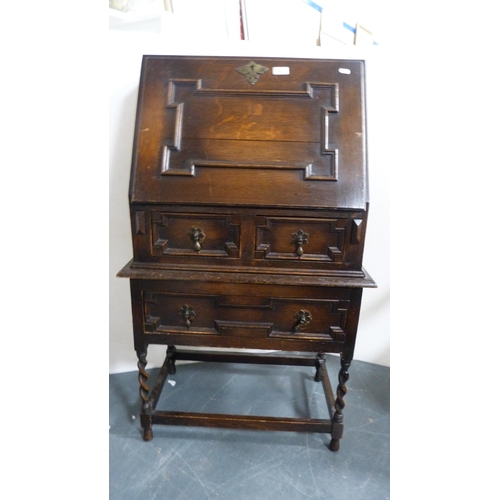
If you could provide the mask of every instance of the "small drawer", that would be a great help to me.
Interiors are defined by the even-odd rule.
[[[179,257],[240,258],[240,233],[241,219],[239,215],[223,214],[204,214],[161,212],[151,212],[151,229],[152,255],[158,257]]]
[[[254,258],[261,265],[277,267],[342,269],[361,269],[362,251],[362,244],[364,237],[363,219],[355,219],[348,216],[342,217],[328,218],[265,216],[256,216],[256,229]]]

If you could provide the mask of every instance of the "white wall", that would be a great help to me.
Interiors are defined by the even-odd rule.
[[[383,121],[384,102],[392,96],[384,94],[384,64],[383,49],[377,46],[363,52],[355,46],[335,49],[276,43],[263,45],[239,41],[195,42],[188,35],[171,37],[165,35],[120,31],[109,31],[109,116],[110,204],[109,208],[110,226],[109,286],[110,296],[110,350],[109,369],[111,373],[136,370],[136,357],[133,348],[132,321],[128,280],[115,275],[132,257],[132,245],[129,222],[128,193],[136,103],[142,54],[215,55],[272,56],[328,58],[359,58],[367,60],[367,100],[370,182],[370,211],[364,263],[365,267],[378,284],[378,289],[365,289],[359,327],[355,359],[382,365],[389,366],[389,171],[384,158],[384,151],[389,145],[390,127]],[[148,358],[148,367],[158,366],[163,362],[164,348],[151,345]]]

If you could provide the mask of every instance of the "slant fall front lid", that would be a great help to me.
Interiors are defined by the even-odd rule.
[[[365,209],[367,204],[364,92],[364,65],[363,61],[214,57],[144,56],[139,94],[130,195],[132,203],[159,203],[225,205],[254,205],[285,207]]]

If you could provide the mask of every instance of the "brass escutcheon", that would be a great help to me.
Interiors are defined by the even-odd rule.
[[[237,70],[240,74],[244,75],[249,83],[253,85],[255,84],[261,75],[268,71],[269,68],[251,61],[251,62],[241,67],[237,68]]]

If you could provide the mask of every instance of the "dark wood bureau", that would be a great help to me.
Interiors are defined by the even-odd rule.
[[[141,75],[129,196],[134,257],[117,275],[130,278],[135,348],[138,358],[143,439],[152,439],[152,424],[211,426],[250,429],[322,432],[331,434],[330,450],[338,451],[343,429],[344,396],[354,350],[363,288],[377,286],[362,267],[368,208],[364,87],[364,65],[363,61],[214,57],[144,56]],[[323,383],[330,419],[284,418],[160,411],[155,408],[167,376],[176,372],[176,360],[312,366],[315,381]],[[148,383],[147,350],[150,343],[168,346],[165,360],[154,386]],[[335,394],[325,367],[325,353],[340,353],[341,365]],[[247,353],[249,349],[277,351],[271,354]],[[209,348],[232,348],[232,352],[214,351]]]

